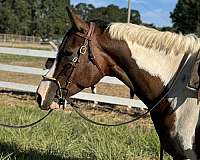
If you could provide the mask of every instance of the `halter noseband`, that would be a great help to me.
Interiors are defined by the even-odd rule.
[[[87,35],[84,34],[80,32],[74,33],[76,35],[80,37],[85,39],[84,44],[81,46],[80,47],[77,53],[77,56],[73,57],[71,61],[70,62],[71,67],[69,69],[71,70],[70,75],[69,75],[67,80],[66,81],[66,86],[63,88],[62,89],[60,82],[55,78],[46,76],[43,76],[43,80],[47,81],[51,81],[55,83],[57,85],[58,89],[56,95],[58,99],[58,103],[60,107],[61,106],[65,107],[66,100],[67,98],[67,101],[70,101],[69,97],[64,98],[66,97],[63,96],[63,90],[68,93],[70,84],[72,83],[73,77],[75,72],[74,71],[74,70],[82,55],[86,55],[84,54],[88,53],[88,58],[97,68],[102,76],[104,76],[104,74],[96,60],[94,55],[92,51],[91,43],[93,32],[94,34],[95,27],[95,23],[91,22],[90,23],[90,27],[88,31]]]

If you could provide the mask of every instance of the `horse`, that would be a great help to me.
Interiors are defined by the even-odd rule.
[[[96,20],[87,22],[74,13],[67,6],[67,11],[73,27],[66,33],[60,46],[58,52],[56,59],[53,64],[48,73],[40,83],[37,90],[36,96],[38,104],[41,109],[46,110],[58,106],[58,98],[60,94],[57,92],[62,92],[63,97],[68,98],[84,89],[95,85],[105,76],[111,76],[116,77],[122,81],[126,85],[141,99],[150,111],[157,101],[157,105],[150,113],[151,117],[163,149],[176,160],[195,160],[200,159],[200,121],[199,106],[196,94],[192,94],[185,85],[191,70],[186,67],[181,67],[191,63],[190,59],[200,50],[200,39],[192,35],[184,35],[165,31],[163,32],[140,25],[123,23],[108,23]]]

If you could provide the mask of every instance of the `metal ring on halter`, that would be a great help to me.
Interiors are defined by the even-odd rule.
[[[72,60],[73,63],[76,63],[78,61],[78,57],[74,57]]]
[[[87,50],[87,46],[85,45],[83,45],[82,47],[81,45],[80,52],[83,56],[85,54]]]

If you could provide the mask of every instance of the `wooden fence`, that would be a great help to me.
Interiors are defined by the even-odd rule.
[[[71,97],[76,99],[83,100],[99,102],[110,104],[123,105],[129,106],[142,108],[146,108],[146,106],[139,100],[124,98],[119,97],[102,95],[89,93],[81,92]],[[0,53],[13,55],[26,56],[38,57],[49,58],[55,58],[57,52],[49,51],[34,50],[26,49],[10,48],[0,47]],[[0,71],[14,72],[26,74],[41,75],[42,75],[46,74],[48,70],[44,70],[39,68],[28,67],[16,66],[4,64],[0,64]],[[27,92],[31,92],[35,93],[37,88],[37,86],[21,84],[19,83],[10,82],[0,81],[0,88],[4,88],[12,90],[17,90]],[[111,77],[105,77],[99,82],[102,83],[106,83],[118,85],[124,85],[121,81],[115,78]]]
[[[41,39],[41,38],[33,36],[16,35],[14,34],[0,34],[0,42],[16,42],[31,43],[39,43]]]

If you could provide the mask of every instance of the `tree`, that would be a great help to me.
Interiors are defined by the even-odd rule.
[[[39,36],[43,38],[56,38],[62,36],[70,26],[70,24],[65,7],[70,4],[70,0],[0,0],[0,33],[8,33],[28,35],[32,35]],[[102,7],[96,8],[91,4],[79,3],[77,6],[72,6],[76,12],[80,14],[83,19],[88,20],[98,20],[98,19],[110,22],[127,22],[127,16],[128,10],[125,8],[120,8],[115,5],[110,5],[106,7]],[[132,23],[140,24],[141,23],[139,11],[133,10],[132,9],[131,20]]]
[[[194,33],[200,36],[200,1],[198,0],[179,0],[173,12],[172,12],[170,17],[172,18],[173,26],[177,31],[180,31],[184,33],[184,34],[193,33]]]
[[[4,32],[9,33],[26,34],[24,35],[28,34],[28,22],[30,17],[29,12],[27,6],[27,4],[25,0],[8,0],[6,1],[2,1],[0,4],[0,30]]]
[[[54,37],[56,35],[63,35],[65,31],[69,28],[67,21],[68,20],[67,15],[65,8],[66,5],[69,5],[70,1],[68,0],[28,0],[4,0],[0,1],[0,32],[3,33],[8,33],[28,35],[33,35],[40,36],[46,38]]]
[[[41,37],[46,38],[54,37],[57,35],[63,35],[67,29],[69,24],[65,7],[69,2],[68,0],[58,0],[60,1],[52,0],[39,0],[39,3],[37,4],[36,15],[34,16],[36,20],[36,29],[35,33],[36,35],[40,35]]]
[[[80,15],[82,19],[88,20],[88,17],[91,12],[94,12],[92,11],[96,9],[95,8],[92,4],[80,3],[78,4],[74,7],[74,8],[76,12]]]
[[[91,4],[80,3],[74,7],[76,11],[80,14],[83,19],[88,20],[101,20],[109,22],[127,22],[127,18],[128,10],[127,8],[119,8],[118,6],[114,5],[113,4],[106,7],[102,7],[96,8]],[[141,22],[140,15],[138,11],[134,10],[132,10],[131,17],[131,22],[133,23],[140,24]]]

